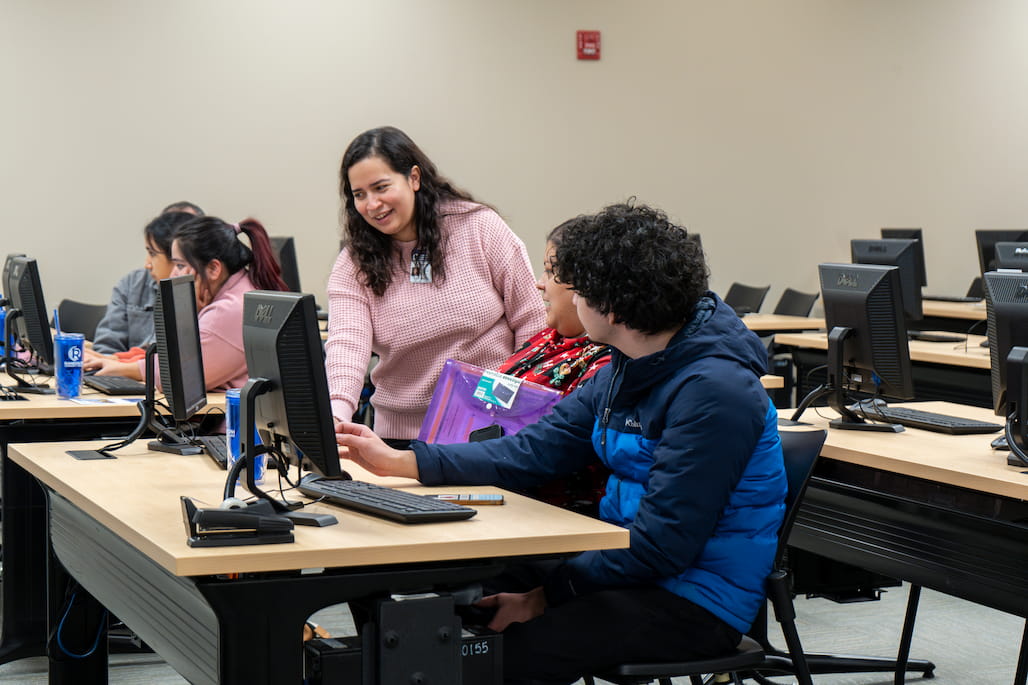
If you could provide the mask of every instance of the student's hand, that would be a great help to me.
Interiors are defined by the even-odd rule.
[[[512,623],[523,623],[543,614],[547,605],[542,586],[524,593],[501,593],[484,597],[474,605],[481,608],[495,608],[496,612],[488,625],[489,629],[499,632],[503,631]]]
[[[134,362],[121,362],[116,359],[102,358],[101,364],[96,371],[96,375],[105,375],[124,376],[139,381],[143,380],[138,363]]]
[[[339,458],[347,458],[376,475],[387,476],[398,476],[418,479],[419,475],[416,459],[413,451],[403,451],[394,449],[385,444],[370,428],[364,425],[345,422],[340,422],[335,425],[336,442],[343,448],[339,450]]]
[[[109,359],[114,359],[114,357],[102,354],[91,349],[84,349],[83,366],[83,370],[87,372],[96,371],[102,367],[104,360]]]

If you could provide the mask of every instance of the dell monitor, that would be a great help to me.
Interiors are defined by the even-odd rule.
[[[923,234],[921,228],[880,228],[881,238],[886,239],[902,239],[915,240],[917,244],[915,248],[917,272],[920,285],[927,286]]]
[[[12,331],[21,348],[31,353],[28,362],[17,358],[11,345],[5,345],[7,372],[17,383],[17,390],[29,393],[50,394],[55,391],[44,384],[35,384],[25,379],[21,374],[30,371],[33,364],[37,372],[50,375],[53,371],[54,355],[53,340],[36,260],[28,257],[11,255],[4,267],[6,278],[4,286],[9,305],[6,314],[4,339],[10,341]]]
[[[869,240],[853,239],[851,243],[851,260],[856,264],[893,266],[898,268],[899,284],[904,313],[908,321],[918,321],[923,318],[920,277],[917,264],[919,243],[915,240],[905,239],[887,239]]]
[[[184,455],[200,454],[204,448],[194,434],[194,426],[189,421],[195,413],[206,405],[206,387],[197,317],[194,275],[163,279],[159,282],[154,308],[155,342],[149,346],[144,364],[146,392],[145,398],[140,402],[141,418],[139,423],[129,435],[96,451],[104,455],[132,443],[148,429],[156,433],[156,439],[149,442],[148,447],[152,450]],[[156,411],[154,367],[155,361],[159,371],[161,388],[170,417]]]
[[[281,278],[291,292],[301,292],[299,270],[293,237],[270,237],[270,242],[281,271]]]
[[[991,382],[994,410],[997,415],[1006,417],[1006,440],[1011,452],[1009,464],[1028,467],[1028,274],[1017,272],[987,272],[983,278],[987,310],[988,337],[991,365]]]
[[[154,309],[154,320],[161,388],[174,420],[178,422],[187,421],[198,411],[206,405],[207,396],[195,296],[195,279],[192,275],[163,279],[158,284],[158,292]]]
[[[157,434],[157,439],[148,443],[149,449],[180,454],[197,454],[203,450],[195,438],[192,424],[188,423],[194,414],[206,405],[206,386],[202,358],[202,351],[198,326],[195,293],[195,277],[189,275],[163,279],[159,283],[154,309],[155,344],[161,387],[170,415],[170,421],[153,413],[150,426]],[[152,359],[147,364],[147,396],[153,397],[152,364]]]
[[[307,467],[321,476],[333,478],[345,477],[340,466],[315,303],[312,295],[271,291],[252,291],[244,294],[243,337],[249,379],[240,394],[240,454],[246,457],[239,461],[251,464],[259,449],[270,453],[277,461],[295,464],[298,468]],[[253,468],[246,468],[247,489],[253,494],[271,500],[278,508],[283,505],[257,489],[253,479]],[[226,485],[226,497],[230,496],[239,472],[230,472]],[[260,436],[261,446],[253,445],[254,428]]]
[[[1028,242],[999,242],[994,245],[995,253],[995,270],[1014,270],[1024,272],[1028,272]]]
[[[831,427],[847,429],[893,431],[899,430],[890,424],[867,423],[847,406],[855,392],[901,399],[912,399],[914,395],[911,364],[907,340],[906,323],[902,310],[899,268],[891,266],[852,264],[820,264],[818,268],[828,337],[827,382],[804,398],[792,418],[796,422],[808,405],[823,396],[829,395],[829,405],[840,414],[840,418],[831,422]]]
[[[980,274],[996,270],[996,244],[1002,242],[1028,242],[1028,230],[1022,229],[980,229],[975,231],[976,244],[979,258]]]

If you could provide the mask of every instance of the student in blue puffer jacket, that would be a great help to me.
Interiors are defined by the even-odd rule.
[[[771,568],[787,490],[775,409],[759,381],[766,368],[766,350],[728,305],[707,289],[708,272],[700,248],[660,210],[629,203],[610,206],[567,231],[551,265],[558,280],[574,289],[577,310],[590,338],[615,347],[613,361],[589,382],[560,402],[549,416],[511,436],[483,443],[435,445],[414,442],[410,451],[391,450],[365,426],[341,423],[336,430],[341,453],[377,474],[415,477],[427,484],[493,484],[520,489],[580,469],[598,458],[612,471],[600,509],[601,518],[630,530],[630,548],[585,552],[560,563],[538,564],[511,575],[510,591],[487,596],[479,605],[495,611],[489,627],[504,631],[504,664],[506,683],[567,683],[616,663],[701,658],[730,651],[750,626],[764,600],[764,580]]]

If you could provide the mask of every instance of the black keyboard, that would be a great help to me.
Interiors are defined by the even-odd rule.
[[[299,491],[311,498],[322,499],[332,504],[407,524],[462,520],[472,517],[478,512],[474,509],[449,502],[356,480],[313,479],[303,481],[298,487]]]
[[[858,416],[930,431],[952,434],[984,434],[996,432],[1002,429],[1002,425],[936,413],[905,407],[895,407],[869,402],[863,402],[850,407]]]
[[[83,377],[83,383],[89,387],[109,395],[143,395],[147,392],[145,384],[130,378],[118,376],[106,376],[88,375]]]
[[[227,469],[228,459],[228,447],[225,435],[211,435],[207,436],[199,436],[197,439],[202,445],[206,454],[222,469]]]
[[[921,296],[923,300],[950,302],[958,302],[977,303],[982,301],[983,297],[967,296],[945,295],[930,295],[926,294]]]

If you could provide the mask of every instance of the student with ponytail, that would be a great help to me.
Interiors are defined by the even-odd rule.
[[[252,290],[286,290],[265,229],[256,219],[246,219],[235,226],[213,217],[199,217],[178,227],[171,245],[172,276],[195,275],[198,319],[206,384],[209,391],[243,387],[248,377],[242,339],[243,295]],[[142,380],[145,371],[144,362],[125,364],[105,358],[98,374],[121,375]],[[249,247],[243,240],[248,239]]]

